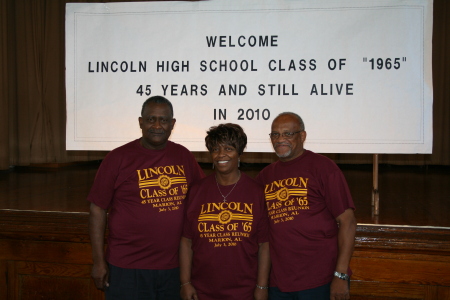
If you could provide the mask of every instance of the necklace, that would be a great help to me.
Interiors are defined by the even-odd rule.
[[[238,179],[229,193],[225,196],[223,195],[221,191],[217,180],[217,176],[215,176],[216,184],[219,191],[219,192],[223,198],[223,202],[224,202],[228,201],[225,199],[229,196],[236,186],[239,180],[241,175],[240,170],[239,173]]]

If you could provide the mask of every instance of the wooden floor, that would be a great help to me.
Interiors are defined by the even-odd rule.
[[[372,177],[372,165],[340,165],[347,180],[357,209],[356,213],[358,224],[402,225],[419,226],[450,227],[450,167],[434,166],[423,167],[413,166],[391,166],[381,165],[379,173],[380,207],[380,216],[373,216],[371,203]],[[9,171],[0,171],[0,210],[24,210],[74,212],[88,212],[89,206],[85,200],[94,179],[98,166],[96,162],[87,164],[61,168],[16,168]],[[241,167],[244,172],[254,177],[264,165],[256,164],[249,164]],[[206,174],[210,174],[209,164],[201,164]]]

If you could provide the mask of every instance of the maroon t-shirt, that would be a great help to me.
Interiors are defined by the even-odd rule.
[[[89,201],[104,209],[109,209],[108,224],[109,228],[108,243],[106,254],[106,260],[113,265],[124,268],[139,269],[171,269],[179,266],[178,257],[179,242],[181,237],[185,197],[188,190],[188,185],[204,176],[203,172],[190,152],[184,147],[169,141],[164,150],[150,150],[141,146],[139,139],[122,146],[110,152],[103,161],[97,173],[94,183],[88,196]]]
[[[240,179],[232,192],[233,185],[225,186],[220,186],[222,194],[226,195],[231,191],[225,203],[218,189],[214,174],[207,177],[193,184],[190,188],[186,208],[186,214],[184,223],[183,236],[192,240],[192,247],[193,253],[192,264],[191,281],[197,292],[200,300],[234,300],[252,300],[257,279],[259,243],[268,242],[268,221],[262,186],[243,172]]]
[[[338,250],[338,229],[336,218],[348,208],[355,208],[345,179],[341,171],[333,161],[321,155],[306,150],[303,154],[296,159],[286,162],[277,161],[263,169],[257,177],[258,181],[264,184],[264,189],[269,218],[270,238],[270,249],[272,265],[270,285],[278,287],[282,292],[294,292],[317,287],[331,282],[336,265]]]

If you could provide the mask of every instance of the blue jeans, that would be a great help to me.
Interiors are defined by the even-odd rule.
[[[306,290],[299,291],[293,292],[284,292],[280,291],[277,287],[269,287],[269,300],[330,300],[330,288],[331,282],[322,286]]]
[[[110,300],[180,300],[180,293],[179,268],[164,270],[125,269],[109,264],[109,287],[105,289],[105,299]]]

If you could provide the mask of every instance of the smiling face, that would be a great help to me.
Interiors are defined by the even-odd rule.
[[[221,144],[213,147],[210,151],[211,157],[215,168],[217,173],[224,175],[234,173],[232,172],[237,172],[238,166],[239,155],[237,150],[233,146],[225,144]]]
[[[270,138],[275,152],[281,161],[289,161],[296,158],[302,154],[304,150],[303,145],[306,138],[306,132],[301,130],[301,125],[296,117],[292,115],[288,114],[278,116],[273,122],[272,125],[272,129],[271,133],[278,133],[280,137],[274,138]],[[283,133],[294,133],[291,138],[283,137]]]
[[[164,149],[170,136],[172,130],[176,121],[173,117],[170,108],[167,104],[159,103],[148,103],[143,110],[142,116],[139,118],[139,122],[142,133],[141,143],[144,148],[155,150]]]

